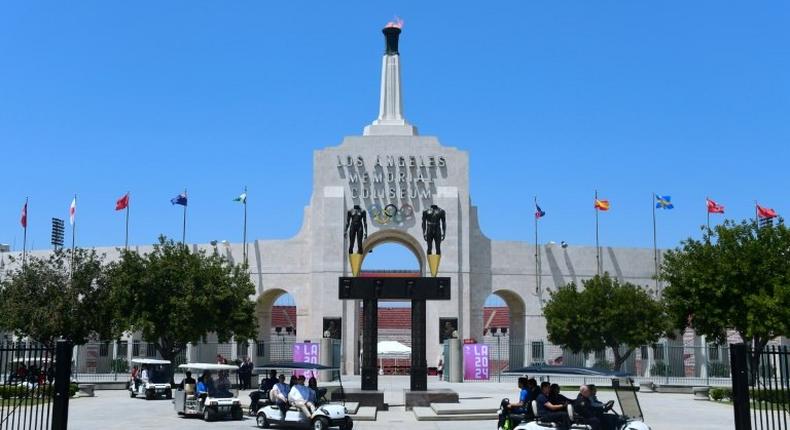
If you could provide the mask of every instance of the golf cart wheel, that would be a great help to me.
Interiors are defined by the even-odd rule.
[[[270,427],[270,426],[266,417],[264,413],[259,413],[256,418],[256,423],[259,428],[263,428],[265,429]]]
[[[204,421],[209,422],[213,420],[214,416],[210,408],[206,407],[203,412],[203,417]]]
[[[130,390],[130,397],[132,398],[136,398],[136,394],[135,392]]]
[[[347,416],[343,424],[342,423],[339,427],[340,430],[352,430],[353,428],[353,422],[351,418]]]
[[[154,393],[150,391],[146,391],[145,395],[145,399],[147,400],[151,400],[155,398]]]
[[[172,399],[172,392],[171,390],[167,390],[165,393],[165,398],[168,400]]]
[[[323,417],[318,417],[314,419],[313,424],[313,430],[328,430],[329,428],[329,422],[327,418]]]

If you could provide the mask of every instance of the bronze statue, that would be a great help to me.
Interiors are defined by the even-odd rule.
[[[445,240],[446,222],[445,211],[436,205],[431,205],[429,209],[424,210],[422,216],[422,229],[424,238],[427,243],[427,254],[432,254],[432,245],[435,244],[436,250],[436,255],[441,255],[441,241]]]
[[[367,232],[366,211],[362,209],[359,205],[354,205],[352,209],[348,210],[346,220],[344,231],[344,237],[347,239],[350,231],[350,236],[348,253],[353,254],[354,243],[356,240],[357,246],[357,253],[362,254],[362,241],[367,238]]]

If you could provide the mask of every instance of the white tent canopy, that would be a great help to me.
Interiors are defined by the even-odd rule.
[[[411,353],[411,348],[404,344],[397,341],[382,341],[377,343],[378,355],[406,355]]]

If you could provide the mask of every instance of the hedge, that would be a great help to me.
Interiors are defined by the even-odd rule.
[[[0,385],[0,399],[23,398],[30,396],[37,398],[48,397],[52,397],[53,391],[53,386],[48,384],[32,388],[22,385]],[[70,397],[75,396],[78,390],[78,385],[75,383],[71,383],[69,387],[69,393]]]

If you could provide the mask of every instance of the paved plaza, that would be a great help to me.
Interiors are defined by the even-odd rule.
[[[130,399],[126,391],[96,391],[96,397],[73,399],[70,404],[69,427],[78,430],[145,429],[189,430],[196,429],[256,429],[254,419],[247,417],[242,421],[227,421],[206,423],[199,419],[188,419],[177,416],[170,400],[147,401],[140,399]],[[707,401],[694,401],[692,394],[671,394],[643,393],[639,397],[647,423],[655,430],[695,429],[704,430],[725,430],[734,428],[731,406]],[[479,421],[422,422],[416,420],[413,413],[404,409],[402,392],[409,384],[409,377],[382,377],[379,386],[385,390],[385,399],[391,406],[389,411],[379,412],[377,422],[355,422],[355,429],[392,429],[403,430],[406,426],[409,430],[426,429],[436,430],[495,429],[495,420]],[[429,388],[451,388],[458,392],[462,403],[478,404],[489,402],[497,406],[502,397],[516,397],[516,391],[512,383],[475,383],[453,384],[430,379]],[[602,390],[599,397],[604,400],[614,399],[614,392]],[[359,386],[358,378],[347,382],[349,386]],[[248,392],[243,392],[240,396],[244,402],[248,402]]]

